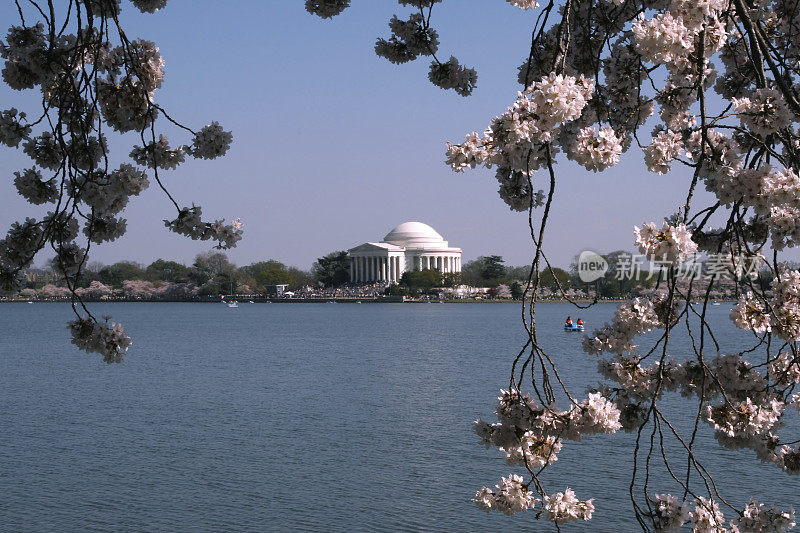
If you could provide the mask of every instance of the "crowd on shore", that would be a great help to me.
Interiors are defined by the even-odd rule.
[[[383,295],[388,284],[385,282],[379,282],[375,283],[347,283],[337,287],[320,287],[306,286],[296,291],[292,291],[290,298],[336,299],[343,298],[376,298]]]

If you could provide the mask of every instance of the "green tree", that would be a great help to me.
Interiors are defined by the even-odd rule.
[[[271,260],[257,262],[239,269],[250,276],[255,280],[257,287],[261,290],[267,285],[290,284],[292,280],[287,268],[284,264],[276,260]]]
[[[455,288],[462,284],[462,278],[461,273],[457,272],[449,272],[442,274],[442,287]]]
[[[260,292],[264,291],[266,285],[270,285],[287,284],[289,290],[295,290],[315,283],[314,277],[310,273],[295,267],[288,267],[279,261],[270,259],[266,261],[257,262],[239,269],[239,274],[244,281],[243,282]]]
[[[477,287],[482,286],[484,282],[481,276],[482,261],[479,259],[468,261],[462,265],[461,275],[462,283],[470,286]]]
[[[312,273],[316,281],[321,282],[324,286],[329,287],[341,285],[349,281],[350,277],[350,261],[347,251],[337,251],[328,254],[318,259],[312,266]]]
[[[128,280],[146,280],[147,277],[142,265],[138,263],[129,261],[123,261],[103,267],[97,274],[97,279],[103,283],[118,288],[122,287],[122,282]]]
[[[540,272],[540,287],[550,288],[552,290],[557,290],[560,282],[561,287],[565,289],[571,285],[571,277],[569,273],[562,269],[557,267],[553,267],[551,268],[546,268]]]
[[[295,290],[307,286],[313,285],[316,282],[313,276],[310,272],[294,267],[288,267],[287,272],[289,276],[288,290]]]
[[[415,290],[419,290],[423,292],[429,292],[434,288],[443,286],[442,274],[437,270],[432,270],[426,269],[422,270],[405,272],[401,278],[400,284]]]
[[[524,287],[520,282],[515,280],[511,283],[510,287],[511,297],[514,299],[521,299],[524,292]]]
[[[482,260],[481,277],[488,282],[495,280],[500,280],[506,276],[506,270],[504,264],[504,259],[498,255],[492,255],[490,256],[480,257],[479,260]]]
[[[531,265],[524,265],[520,266],[513,267],[507,266],[506,269],[506,277],[511,281],[522,281],[527,282],[531,268]]]
[[[205,252],[197,255],[191,268],[187,269],[186,273],[188,278],[200,287],[202,295],[228,294],[237,283],[236,274],[236,266],[228,260],[227,255],[221,252]]]
[[[502,256],[495,255],[489,256],[481,256],[474,260],[468,262],[463,266],[461,274],[463,283],[472,286],[495,286],[506,281],[506,270]]]
[[[149,281],[165,281],[175,283],[183,283],[188,281],[188,268],[184,265],[178,262],[161,259],[157,259],[146,268],[146,276]]]

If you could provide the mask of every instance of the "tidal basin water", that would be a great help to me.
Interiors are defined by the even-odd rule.
[[[477,489],[521,469],[507,465],[498,450],[480,447],[470,425],[480,415],[489,421],[499,389],[507,385],[511,360],[523,341],[519,304],[242,304],[235,310],[220,304],[127,303],[91,305],[97,316],[109,313],[124,324],[135,341],[124,364],[110,366],[71,347],[64,325],[72,312],[66,303],[0,304],[0,531],[423,531],[556,530],[529,512],[510,517],[482,512],[470,501]],[[581,531],[635,531],[628,492],[634,435],[621,432],[567,443],[543,479],[551,493],[571,486],[580,498],[595,498],[595,519],[567,528]],[[709,427],[701,425],[699,441],[711,447],[702,457],[729,501],[740,508],[751,495],[770,503],[797,506],[800,478],[787,476],[776,467],[761,464],[752,452],[724,450],[716,446]],[[601,304],[580,314],[567,304],[541,304],[537,318],[540,334],[576,395],[584,398],[586,386],[598,383],[595,358],[580,351],[580,335],[561,330],[565,315],[581,316],[592,329],[611,317],[614,304]],[[751,340],[727,321],[730,303],[708,309],[723,350],[735,350]],[[690,427],[697,402],[667,397],[683,429]],[[659,453],[654,458],[651,492],[677,491],[662,472]],[[787,436],[799,437],[796,411],[787,415]],[[688,349],[686,338],[678,337],[670,352],[680,359]],[[686,472],[685,458],[676,470]]]

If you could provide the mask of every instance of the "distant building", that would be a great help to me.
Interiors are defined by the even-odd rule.
[[[265,291],[266,295],[271,296],[280,297],[284,295],[288,286],[287,284],[279,284],[277,285],[265,285]]]
[[[368,282],[383,281],[393,283],[399,282],[405,271],[433,269],[446,273],[461,271],[461,249],[449,246],[442,236],[431,227],[421,222],[405,222],[393,229],[379,242],[367,242],[349,250],[350,262],[350,274],[352,282]]]

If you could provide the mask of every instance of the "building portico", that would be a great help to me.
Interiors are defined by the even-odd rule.
[[[452,247],[431,226],[418,222],[406,222],[396,227],[380,242],[368,242],[349,250],[350,262],[350,280],[355,283],[378,282],[395,283],[399,282],[404,272],[414,270],[438,270],[443,273],[461,272],[461,249]]]

